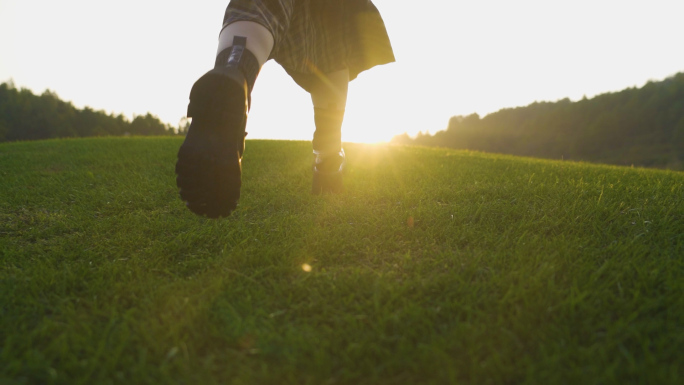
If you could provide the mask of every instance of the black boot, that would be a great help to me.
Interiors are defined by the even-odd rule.
[[[246,41],[236,39],[237,44],[218,55],[216,67],[198,79],[192,87],[187,115],[193,119],[184,142],[179,150],[176,167],[177,181],[181,198],[193,213],[211,218],[227,217],[236,208],[240,196],[241,180],[241,161],[244,150],[246,132],[245,131],[251,90],[260,68],[257,60],[245,47]]]
[[[344,192],[343,175],[346,163],[345,153],[342,148],[339,153],[331,154],[322,154],[314,153],[313,175],[312,192],[315,195],[327,193],[337,194]]]

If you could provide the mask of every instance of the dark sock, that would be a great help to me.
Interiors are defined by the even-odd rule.
[[[314,117],[316,129],[314,133],[313,143],[312,141],[314,151],[321,154],[338,154],[341,150],[341,129],[345,111],[341,110],[318,108],[314,107]]]
[[[248,91],[250,95],[261,68],[257,59],[252,52],[246,49],[247,37],[235,36],[233,42],[233,46],[230,47],[223,50],[217,55],[215,63],[215,68],[235,68],[239,69],[246,79],[248,87]]]

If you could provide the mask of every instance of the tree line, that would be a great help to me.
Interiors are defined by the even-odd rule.
[[[161,122],[156,116],[150,114],[135,116],[132,121],[121,115],[113,115],[86,107],[82,109],[78,109],[69,102],[62,101],[54,92],[47,90],[40,95],[36,95],[28,89],[17,89],[12,82],[0,83],[0,142],[10,141],[99,136],[154,135],[173,135],[187,131],[187,125],[177,128]]]
[[[536,102],[525,107],[503,109],[482,118],[476,114],[452,117],[446,130],[437,132],[433,135],[419,133],[415,139],[405,134],[393,138],[392,143],[434,146],[555,159],[577,160],[620,165],[629,165],[684,170],[684,72],[661,81],[648,83],[640,88],[629,88],[618,92],[602,94],[592,98],[573,102],[566,98],[555,102]]]

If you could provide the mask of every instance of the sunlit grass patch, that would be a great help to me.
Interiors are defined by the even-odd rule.
[[[684,173],[535,160],[459,151],[406,147],[347,145],[348,165],[345,195],[310,196],[311,168],[309,142],[248,141],[245,155],[243,197],[237,211],[226,220],[213,221],[193,216],[177,198],[173,170],[179,138],[130,138],[51,141],[0,145],[0,364],[0,379],[21,383],[500,383],[570,383],[679,382],[683,336]]]

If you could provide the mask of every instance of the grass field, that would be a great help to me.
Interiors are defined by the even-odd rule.
[[[233,217],[214,222],[191,215],[177,197],[173,169],[180,138],[47,140],[43,142],[0,144],[0,384],[518,384],[680,384],[684,376],[684,173],[546,161],[440,149],[346,145],[349,163],[344,196],[310,196],[310,143],[249,140],[245,155],[243,197]]]

